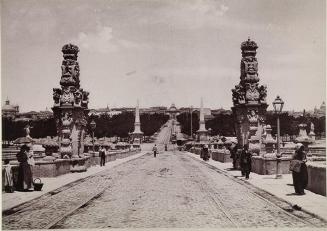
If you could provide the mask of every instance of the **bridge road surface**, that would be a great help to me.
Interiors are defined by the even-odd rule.
[[[326,222],[300,211],[290,212],[284,202],[270,195],[266,195],[259,190],[238,180],[228,176],[180,151],[161,151],[155,159],[151,153],[99,173],[82,181],[63,188],[35,200],[27,206],[22,206],[16,209],[14,213],[3,215],[3,229],[31,229],[44,228],[67,229],[82,228],[80,229],[101,228],[220,228],[249,227],[327,227]],[[169,126],[162,130],[158,137],[159,141],[163,143],[169,138]]]

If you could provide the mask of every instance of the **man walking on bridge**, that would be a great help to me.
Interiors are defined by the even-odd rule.
[[[156,143],[155,146],[153,148],[154,157],[156,157],[158,149],[157,148]]]

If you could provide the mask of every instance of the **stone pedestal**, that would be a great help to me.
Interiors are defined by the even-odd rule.
[[[271,132],[272,130],[270,125],[266,125],[265,128],[265,138],[263,139],[263,143],[265,147],[265,152],[269,154],[275,153],[277,149],[276,145],[277,143],[277,141],[272,137]]]
[[[226,149],[218,149],[213,151],[212,150],[211,155],[213,160],[218,161],[224,163],[231,162],[233,161],[230,156],[230,152]]]
[[[277,157],[272,155],[273,156],[268,157],[267,155],[266,157],[260,156],[253,156],[252,159],[252,169],[251,171],[258,174],[263,175],[276,175]],[[290,173],[289,168],[291,157],[282,157],[280,160],[280,165],[279,163],[280,168],[279,173],[282,174],[288,174]]]
[[[315,142],[307,135],[306,128],[307,125],[305,124],[300,124],[299,127],[299,134],[297,138],[295,140],[296,143],[302,143],[304,145],[305,149],[304,149],[308,156],[311,156],[311,153],[309,151],[309,145]]]
[[[207,130],[198,130],[197,133],[197,138],[198,142],[207,142],[208,140],[208,134]]]
[[[85,172],[87,169],[86,162],[87,158],[72,158],[70,161],[71,164],[70,169],[71,172]]]

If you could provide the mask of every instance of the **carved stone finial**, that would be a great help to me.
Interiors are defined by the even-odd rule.
[[[250,37],[248,37],[248,40],[244,42],[242,42],[241,47],[242,53],[242,57],[251,56],[255,56],[256,54],[256,50],[258,47],[255,41],[250,40]]]
[[[77,55],[79,51],[79,50],[78,46],[74,45],[70,43],[65,45],[64,45],[62,49],[64,59],[68,59],[77,60]]]

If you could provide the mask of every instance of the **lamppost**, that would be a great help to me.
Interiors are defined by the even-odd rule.
[[[93,120],[90,122],[90,126],[92,131],[92,137],[93,151],[93,156],[95,152],[94,137],[94,133],[96,126],[96,124],[94,120]]]
[[[282,110],[284,103],[282,99],[278,96],[277,96],[273,103],[274,110],[276,115],[277,115],[277,151],[276,158],[277,156],[276,167],[276,179],[282,178],[282,174],[280,174],[280,164],[281,160],[280,145],[280,124],[279,115],[282,111]]]
[[[190,121],[191,125],[190,123],[191,133],[191,138],[193,141],[193,129],[192,120],[193,110],[193,106],[191,106],[190,111]]]

